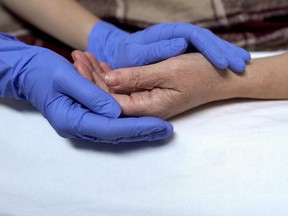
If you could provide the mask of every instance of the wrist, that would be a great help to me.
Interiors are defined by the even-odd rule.
[[[116,49],[115,44],[117,44],[117,42],[121,40],[122,36],[127,34],[129,34],[124,31],[111,24],[101,20],[94,25],[88,37],[88,44],[86,50],[94,54],[99,61],[106,62],[111,66],[112,66],[111,58],[112,59],[113,59],[113,55],[115,55]]]
[[[212,70],[209,71],[209,75],[210,79],[208,83],[207,82],[207,86],[210,86],[209,92],[208,96],[211,102],[214,101],[219,101],[224,100],[241,97],[240,95],[242,94],[241,87],[241,83],[239,82],[241,78],[244,74],[238,74],[228,69],[224,70],[218,69],[211,65]]]
[[[252,59],[247,66],[246,71],[242,74],[237,74],[230,72],[229,74],[231,77],[230,81],[226,82],[224,91],[227,99],[230,98],[243,98],[266,99],[288,99],[288,91],[287,87],[288,74],[287,72],[288,64],[287,60],[288,54],[279,55],[270,57]]]

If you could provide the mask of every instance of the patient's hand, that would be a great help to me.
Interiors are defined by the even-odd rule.
[[[234,98],[280,99],[288,99],[288,75],[287,71],[288,65],[288,53],[265,58],[253,59],[247,67],[246,72],[240,75],[235,74],[228,70],[223,71],[215,69],[201,54],[197,53],[184,55],[169,59],[162,62],[147,66],[121,69],[112,71],[107,65],[102,63],[100,66],[96,59],[90,54],[77,51],[73,53],[74,59],[77,58],[75,65],[79,72],[113,95],[122,107],[123,114],[130,115],[145,115],[156,116],[164,118],[169,118],[191,108],[213,101]],[[118,85],[116,85],[116,77],[118,80]]]
[[[213,67],[200,53],[191,54],[187,54],[169,59],[152,65],[137,67],[112,70],[104,63],[99,64],[93,55],[89,53],[83,53],[79,51],[74,51],[72,55],[75,61],[74,65],[81,74],[108,92],[112,94],[114,98],[118,101],[122,108],[124,115],[143,116],[156,116],[166,119],[176,115],[192,108],[212,101],[230,98],[230,92],[224,91],[231,79],[237,75],[228,71],[218,70]]]

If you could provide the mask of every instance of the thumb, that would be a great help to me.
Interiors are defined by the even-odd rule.
[[[106,85],[116,91],[133,92],[137,90],[150,89],[151,89],[159,85],[159,79],[163,79],[166,77],[163,77],[159,76],[159,72],[157,71],[157,67],[156,67],[152,65],[147,65],[149,66],[134,67],[130,68],[124,68],[110,71],[106,73],[105,77],[105,81]]]
[[[95,85],[79,74],[75,71],[67,75],[67,73],[62,73],[58,75],[54,85],[58,91],[67,96],[73,99],[93,112],[99,115],[102,115],[111,118],[116,118],[120,115],[121,111],[120,105],[117,102],[111,95],[107,93],[99,87]]]

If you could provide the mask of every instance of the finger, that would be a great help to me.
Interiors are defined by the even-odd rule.
[[[246,67],[246,63],[243,60],[239,59],[236,61],[235,61],[231,58],[228,59],[229,64],[229,68],[233,71],[237,73],[242,73],[244,72]]]
[[[83,76],[93,83],[107,92],[108,92],[108,88],[104,81],[103,77],[99,75],[97,71],[90,71],[90,70],[87,65],[83,64],[83,62],[76,61],[74,64],[74,66],[76,66],[77,71]]]
[[[171,24],[164,23],[160,23],[162,24],[155,25],[142,31],[137,32],[134,36],[135,36],[134,40],[139,43],[141,42],[147,44],[155,42],[161,40],[169,40],[175,38],[184,38],[188,44],[192,45],[198,50],[214,65],[219,68],[224,69],[228,67],[228,62],[225,57],[221,48],[215,42],[213,38],[218,37],[212,33],[208,30],[188,23],[169,23]]]
[[[214,39],[218,46],[223,48],[224,54],[228,62],[228,66],[231,70],[235,72],[240,73],[244,71],[246,67],[246,64],[244,60],[245,56],[241,56],[245,54],[241,52],[242,49],[226,41],[219,38],[216,38]],[[249,54],[248,51],[247,53]]]
[[[94,81],[96,84],[102,88],[104,88],[106,85],[105,83],[105,86],[103,85],[104,81],[105,75],[101,66],[97,59],[94,56],[94,55],[88,52],[86,52],[84,53],[87,58],[89,62],[89,65],[91,69],[91,73]]]
[[[103,77],[98,74],[97,71],[90,71],[90,70],[87,65],[82,62],[81,62],[78,60],[74,62],[74,65],[79,73],[87,79],[101,88],[107,92],[109,92],[108,88],[104,81]]]
[[[194,39],[197,38],[199,33],[203,34],[203,30],[205,30],[209,31],[209,30],[187,23],[159,23],[161,24],[154,25],[149,27],[142,31],[139,31],[133,34],[133,38],[131,40],[134,42],[144,44],[150,44],[158,41],[165,40],[170,40],[176,38],[183,38],[189,43],[194,45],[193,42]],[[206,41],[207,44],[211,41]]]
[[[118,91],[128,91],[132,92],[138,89],[151,89],[159,85],[161,81],[162,82],[165,82],[165,76],[160,76],[161,71],[156,71],[160,68],[156,67],[153,67],[152,65],[147,65],[147,66],[128,68],[119,69],[108,72],[105,77],[105,83],[111,88]]]
[[[105,75],[100,63],[99,62],[93,54],[89,52],[85,52],[84,54],[85,54],[89,61],[91,68],[93,68],[93,71],[97,72],[98,74],[99,75],[103,77],[103,80]]]
[[[83,64],[83,62],[79,62],[78,60],[74,63],[74,67],[76,64],[76,67],[79,73],[86,78],[96,85],[102,89],[107,92],[109,92],[109,91],[108,87],[104,81],[103,77],[99,74],[98,70],[94,71],[90,71],[90,70],[86,64]]]
[[[158,99],[163,97],[161,96],[165,96],[166,92],[165,90],[161,90],[156,96],[156,94],[152,95],[151,91],[146,90],[138,92],[135,92],[131,94],[122,94],[112,93],[112,96],[117,100],[120,105],[122,109],[122,114],[126,116],[148,116],[161,117],[162,111],[162,105],[161,101],[157,100]],[[154,91],[155,89],[151,90]]]
[[[87,65],[86,65],[82,62],[77,60],[74,62],[74,66],[79,73],[87,79],[92,82],[94,82],[92,75],[92,74],[88,68]]]
[[[226,41],[225,42],[230,44],[230,46],[234,47],[234,50],[241,56],[245,63],[247,63],[251,60],[251,56],[249,52],[242,48],[230,43]]]
[[[229,63],[229,65],[228,67],[233,71],[237,73],[242,73],[244,72],[246,67],[246,62],[242,59],[244,58],[240,57],[240,52],[239,54],[238,49],[233,49],[233,47],[227,47],[227,49],[225,49],[225,54]]]
[[[159,23],[161,24],[153,25],[151,26],[142,31],[139,31],[133,34],[132,42],[143,44],[148,44],[163,40],[170,40],[176,38],[183,38],[187,41],[189,40],[191,33],[192,35],[195,30],[201,28],[187,23]]]
[[[172,135],[173,131],[173,128],[171,124],[160,119],[151,117],[135,118],[125,118],[113,119],[95,114],[84,108],[79,103],[75,103],[65,96],[59,98],[50,105],[49,108],[47,117],[50,123],[55,129],[59,135],[68,138],[74,138],[87,139],[98,142],[115,143],[113,144],[124,142],[153,141],[163,139]]]
[[[80,55],[81,57],[81,53],[84,53],[82,51],[78,50],[74,50],[71,54],[71,56],[74,62],[75,61],[79,58]]]
[[[74,64],[75,67],[75,64],[78,71],[78,72],[89,80],[96,84],[98,86],[106,91],[108,91],[107,87],[104,81],[104,73],[101,66],[95,57],[91,53],[87,52],[83,53],[84,52],[75,52],[74,55],[77,59],[75,63]]]
[[[148,61],[143,64],[149,64],[161,61],[167,59],[171,57],[177,56],[184,53],[187,49],[188,45],[185,39],[181,38],[174,38],[176,39],[158,41],[151,44],[146,45],[142,48],[142,52],[144,56],[147,56],[146,61]]]
[[[200,29],[199,31],[195,31],[195,35],[191,36],[191,40],[193,45],[216,67],[221,69],[225,69],[228,68],[228,62],[223,52],[223,48],[216,43],[215,38],[217,38],[218,37],[209,31],[210,30],[204,29]]]
[[[226,41],[214,35],[211,31],[205,30],[203,31],[206,31],[207,35],[211,37],[218,46],[219,47],[223,50],[224,56],[226,59],[228,63],[228,67],[235,72],[237,72],[239,73],[244,71],[246,66],[246,63],[250,61],[251,58],[249,52]]]
[[[115,144],[125,142],[131,142],[150,141],[161,140],[171,136],[173,132],[173,128],[171,124],[157,118],[150,117],[132,118],[128,118],[110,119],[102,116],[98,116],[92,113],[86,113],[81,119],[80,125],[85,126],[81,130],[81,134],[89,137],[93,140],[99,142],[104,142],[111,143]]]
[[[92,70],[92,64],[91,64],[89,59],[84,52],[77,50],[76,50],[71,53],[73,54],[71,54],[74,61],[79,61],[86,65],[89,69],[90,70]]]
[[[104,73],[106,73],[112,70],[110,66],[105,62],[100,62],[100,65]]]
[[[57,77],[55,77],[55,81],[54,86],[59,92],[72,98],[89,109],[95,113],[109,117],[114,117],[112,118],[118,117],[121,113],[121,109],[119,105],[113,97],[92,83],[82,76],[76,71],[72,65],[67,68],[67,73],[63,72],[57,73]]]
[[[77,67],[81,70],[80,74],[87,78],[89,80],[93,80],[92,73],[93,70],[95,70],[92,65],[92,64],[89,59],[84,52],[77,50],[76,50],[72,52],[72,57],[74,61],[74,67],[76,62]]]

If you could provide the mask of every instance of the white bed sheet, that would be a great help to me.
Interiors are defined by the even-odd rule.
[[[159,143],[118,145],[108,145],[64,139],[58,136],[46,120],[27,103],[13,100],[1,99],[0,104],[1,129],[0,134],[0,216],[7,216],[56,216],[60,215],[79,216],[189,216],[256,216],[283,216],[288,214],[288,101],[270,101],[236,100],[203,106],[172,120],[175,130],[175,136],[166,142]],[[274,53],[254,53],[253,56],[269,55]]]

